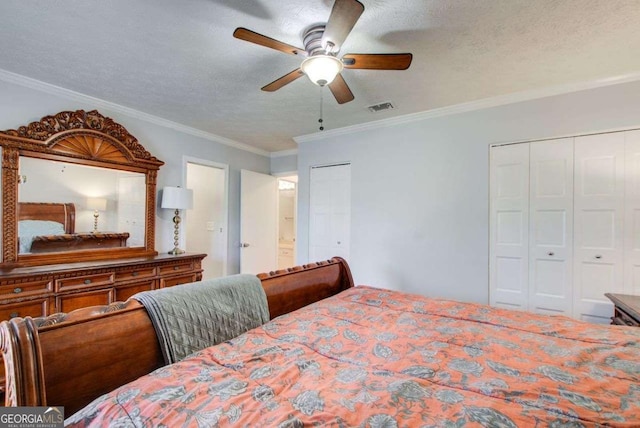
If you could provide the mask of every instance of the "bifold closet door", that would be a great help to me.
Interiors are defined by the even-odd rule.
[[[529,144],[514,144],[503,146],[492,147],[490,151],[490,270],[490,304],[499,307],[524,310],[528,310],[529,245],[528,241],[529,221]]]
[[[573,159],[574,153],[573,138],[552,140],[530,143],[530,156],[529,263],[529,310],[537,313],[572,315],[573,193]]]
[[[624,235],[623,230],[625,183],[625,132],[575,137],[574,249],[574,317],[590,322],[609,323],[612,312],[611,302],[603,295],[607,292],[623,292]]]
[[[625,132],[625,175],[626,179],[625,186],[625,219],[624,245],[625,259],[624,274],[625,278],[624,283],[624,293],[631,294],[640,295],[640,130]]]

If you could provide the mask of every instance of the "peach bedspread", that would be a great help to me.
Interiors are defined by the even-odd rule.
[[[71,426],[118,426],[173,427],[194,426],[299,427],[306,426],[367,427],[472,427],[476,426],[523,427],[640,426],[640,328],[592,325],[562,317],[551,317],[504,310],[481,305],[433,299],[361,286],[274,320],[228,342],[198,352],[181,362],[161,368],[98,399],[66,421]]]

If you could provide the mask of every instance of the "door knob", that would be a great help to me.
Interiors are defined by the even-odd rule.
[[[245,248],[250,246],[250,244],[248,243],[242,243],[241,242],[240,247]]]

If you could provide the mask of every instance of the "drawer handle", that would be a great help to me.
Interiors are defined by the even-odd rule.
[[[84,282],[84,284],[89,285],[87,284],[91,284],[92,280],[91,282],[91,279],[85,279]]]
[[[174,271],[179,269],[179,266],[174,266],[173,269]]]
[[[554,252],[548,252],[548,256],[554,256]]]
[[[22,288],[18,287],[17,287],[12,291],[17,294],[18,294],[22,292],[23,290]]]
[[[9,317],[11,318],[15,318],[19,316],[19,313],[17,312],[14,312],[10,313]]]
[[[600,255],[595,255],[595,259],[600,259],[603,257]]]
[[[133,273],[132,271],[132,276],[134,276],[134,277],[139,275],[139,272],[135,271]]]

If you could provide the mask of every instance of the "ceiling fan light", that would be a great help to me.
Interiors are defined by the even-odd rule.
[[[319,86],[324,86],[331,83],[342,70],[343,66],[342,62],[336,57],[329,55],[314,55],[304,60],[301,65],[301,69],[309,78],[313,83]]]

